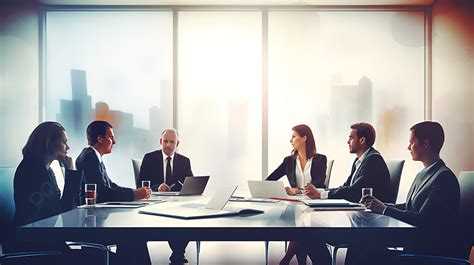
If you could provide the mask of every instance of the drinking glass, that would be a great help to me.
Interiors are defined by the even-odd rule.
[[[97,189],[97,185],[95,184],[85,184],[85,197],[86,205],[94,205],[96,202]]]
[[[367,195],[368,195],[372,196],[373,194],[373,189],[371,188],[362,188],[362,197],[363,197]]]
[[[142,187],[146,187],[150,188],[151,186],[151,181],[149,180],[146,180],[142,181]]]

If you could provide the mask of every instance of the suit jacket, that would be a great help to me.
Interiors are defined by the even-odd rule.
[[[378,198],[383,202],[387,201],[389,198],[390,192],[390,177],[388,168],[384,160],[378,151],[371,147],[361,164],[357,172],[354,172],[354,168],[347,180],[341,187],[329,190],[328,198],[335,199],[345,199],[352,202],[359,202],[362,195],[362,188],[373,188],[373,195]]]
[[[163,154],[161,149],[156,151],[145,154],[140,168],[140,172],[139,179],[137,185],[139,185],[142,180],[151,180],[151,187],[157,187],[164,182],[164,178],[163,174],[164,170],[163,159]],[[178,180],[184,183],[184,179],[189,176],[193,176],[192,172],[189,158],[186,157],[177,153],[174,154],[172,172],[176,185],[170,189],[173,191],[181,191],[181,185],[177,182]]]
[[[454,228],[460,224],[460,218],[458,213],[460,200],[460,187],[457,179],[453,172],[440,160],[424,174],[420,172],[416,177],[408,193],[406,203],[398,204],[388,204],[384,214],[395,218],[420,228],[424,231],[423,236],[420,236],[412,245],[407,247],[407,251],[422,254],[440,255],[460,257],[465,258],[465,246],[463,246],[462,236]],[[467,246],[469,250],[471,246]]]
[[[295,188],[297,187],[296,174],[296,168],[297,164],[295,159],[291,156],[286,156],[281,165],[272,173],[265,179],[267,180],[274,181],[279,180],[282,176],[286,175],[291,187]],[[322,188],[326,188],[324,182],[326,177],[327,159],[325,155],[319,154],[315,154],[313,157],[311,167],[311,182],[315,187]]]
[[[456,177],[452,171],[447,167],[442,160],[437,162],[426,174],[419,173],[416,177],[408,193],[406,202],[401,204],[389,205],[384,214],[386,214],[418,227],[437,226],[448,224],[452,224],[452,218],[458,213],[460,198],[460,188]],[[420,183],[418,183],[422,179],[424,180]]]
[[[111,180],[108,176],[104,164],[100,162],[92,146],[87,148],[84,148],[76,160],[76,165],[77,169],[83,172],[83,183],[81,186],[81,202],[84,203],[83,193],[84,189],[84,184],[97,184],[97,201],[98,203],[110,201],[133,201],[134,199],[133,190],[129,188],[121,187],[113,182]]]
[[[55,176],[52,170],[46,168],[44,163],[41,159],[29,158],[25,157],[20,163],[15,173],[14,180],[14,198],[16,211],[14,224],[20,226],[70,210],[79,204],[79,195],[81,176],[80,172],[74,171],[66,170],[65,175],[65,184],[62,196],[58,187]]]

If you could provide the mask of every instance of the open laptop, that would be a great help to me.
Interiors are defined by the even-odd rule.
[[[248,183],[249,188],[251,196],[254,198],[285,198],[298,197],[296,196],[288,196],[285,190],[283,181],[259,181],[249,180]]]
[[[185,205],[169,208],[165,208],[155,205],[142,208],[139,213],[156,215],[170,217],[185,219],[192,219],[234,215],[243,214],[250,214],[263,213],[263,211],[254,209],[241,209],[223,210],[230,198],[237,188],[237,186],[221,187],[205,206],[195,206],[197,204]]]
[[[209,176],[196,176],[192,177],[186,177],[182,187],[180,191],[157,192],[155,192],[151,193],[154,195],[163,196],[173,196],[194,195],[201,195],[204,191],[209,179]],[[178,183],[177,183],[176,185],[182,185]]]

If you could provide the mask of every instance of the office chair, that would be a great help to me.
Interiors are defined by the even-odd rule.
[[[137,189],[141,187],[141,183],[138,183],[139,180],[140,170],[141,165],[142,161],[141,159],[132,159],[132,165],[134,173],[135,181]]]
[[[137,188],[139,188],[141,187],[141,183],[138,183],[140,173],[140,169],[142,161],[141,159],[132,159],[132,165],[134,173],[135,178],[135,182],[137,186]],[[196,252],[197,264],[199,264],[200,253],[201,243],[200,241],[196,241]]]
[[[398,195],[400,181],[405,160],[390,160],[386,162],[389,171],[390,179],[390,193],[387,203],[396,203]],[[341,248],[347,248],[348,246],[347,244],[331,245],[327,244],[328,248],[331,248],[332,265],[337,265],[337,251]]]
[[[15,234],[16,230],[14,224],[14,220],[15,206],[13,196],[13,181],[16,168],[10,167],[0,167],[0,235],[0,244],[3,246],[14,243],[15,241]],[[60,256],[64,254],[59,251],[29,251],[27,252],[22,252],[4,253],[0,255],[0,264],[9,261],[19,261],[23,259],[33,259],[48,256]],[[91,248],[99,250],[104,253],[104,264],[109,265],[109,255],[107,247],[99,244],[82,242],[67,242],[67,246],[75,246]],[[4,246],[3,250],[5,250]]]
[[[325,188],[329,188],[329,184],[331,176],[334,160],[328,160],[327,162],[326,177],[324,183],[324,185],[327,187]],[[265,241],[265,264],[268,264],[269,248],[269,241]],[[285,252],[287,251],[288,245],[288,241],[285,241]]]

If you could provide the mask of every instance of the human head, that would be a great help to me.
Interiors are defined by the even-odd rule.
[[[308,159],[312,158],[316,153],[316,147],[314,138],[311,130],[308,125],[303,124],[293,126],[292,131],[293,131],[291,140],[290,141],[293,147],[292,155],[295,157],[298,155],[298,150],[302,150],[304,148],[307,158]]]
[[[376,134],[375,130],[371,124],[363,122],[359,122],[361,123],[357,123],[350,125],[351,131],[348,142],[350,150],[350,153],[362,153],[369,148],[372,147],[375,142]]]
[[[179,144],[179,136],[177,130],[173,128],[169,129],[165,129],[162,133],[161,137],[160,138],[160,144],[164,153],[168,156],[172,156],[174,153],[176,148]]]
[[[439,123],[431,121],[424,121],[413,125],[410,129],[410,139],[408,149],[412,155],[413,160],[420,161],[428,155],[436,157],[439,157],[439,154],[444,142],[444,131],[442,127]]]
[[[90,123],[87,128],[86,131],[88,143],[89,145],[95,147],[101,155],[111,153],[113,146],[116,142],[114,137],[113,128],[111,124],[105,121],[97,120]]]
[[[51,161],[57,159],[61,156],[65,156],[69,147],[67,144],[67,138],[64,127],[60,124],[56,122],[48,121],[40,124],[36,127],[30,135],[28,139],[26,144],[22,150],[22,154],[26,159],[26,157],[38,159],[46,159],[50,158]]]

